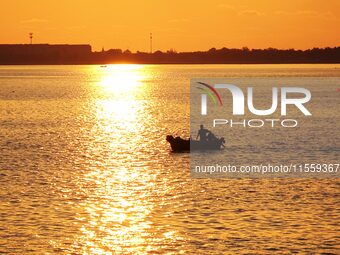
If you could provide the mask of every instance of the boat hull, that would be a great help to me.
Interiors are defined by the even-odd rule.
[[[197,151],[218,150],[222,149],[224,146],[225,141],[224,138],[222,138],[211,141],[201,142],[203,141],[192,140],[188,139],[188,140],[178,137],[174,138],[173,136],[167,136],[166,140],[170,143],[171,148],[173,152],[182,152]]]

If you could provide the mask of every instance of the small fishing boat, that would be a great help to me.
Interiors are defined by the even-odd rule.
[[[176,137],[176,138],[171,135],[166,136],[166,141],[170,143],[172,151],[175,152],[187,152],[191,150],[194,151],[194,150],[198,151],[215,150],[219,150],[223,148],[225,143],[225,139],[223,137],[214,139],[210,141],[201,141],[189,139],[183,139],[180,137]]]

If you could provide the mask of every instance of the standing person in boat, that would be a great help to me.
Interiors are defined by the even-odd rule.
[[[207,134],[211,132],[210,131],[206,129],[205,129],[203,125],[200,125],[200,131],[199,129],[196,139],[196,141],[199,137],[199,141],[202,142],[207,142]]]

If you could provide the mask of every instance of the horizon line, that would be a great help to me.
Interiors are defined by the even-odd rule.
[[[246,46],[235,48],[237,47],[228,47],[224,46],[220,48],[214,47],[205,50],[179,51],[173,48],[170,48],[166,50],[155,50],[151,52],[149,51],[145,51],[139,50],[133,51],[128,48],[125,49],[121,48],[110,48],[106,50],[102,46],[102,50],[98,50],[92,51],[93,46],[89,43],[0,43],[0,46],[20,46],[18,45],[26,46],[37,46],[41,45],[50,46],[91,46],[91,52],[106,52],[112,50],[120,50],[123,52],[139,53],[154,54],[155,52],[170,53],[180,53],[207,52],[216,50],[216,51],[224,49],[233,50],[251,51],[254,50],[273,50],[286,51],[290,50],[299,51],[306,51],[318,49],[322,50],[327,49],[331,49],[340,48],[340,45],[336,46],[314,47],[304,49],[296,48],[282,48],[268,47],[262,48],[250,47]]]

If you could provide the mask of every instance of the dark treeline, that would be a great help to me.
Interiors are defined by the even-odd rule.
[[[171,50],[165,52],[157,51],[152,53],[140,52],[133,53],[128,50],[112,49],[106,51],[92,52],[90,45],[60,45],[38,44],[29,45],[0,45],[0,64],[99,64],[122,63],[165,64],[245,64],[286,63],[340,63],[340,47],[330,48],[316,48],[305,50],[298,50],[290,49],[284,50],[271,48],[265,49],[249,49],[245,47],[241,49],[231,49],[225,48],[217,49],[213,48],[207,51],[185,52],[178,52]]]
[[[253,63],[340,63],[340,47],[334,48],[324,48],[322,49],[316,48],[304,51],[291,49],[287,50],[282,50],[270,48],[268,49],[251,49],[246,48],[238,49],[230,49],[226,48],[218,49],[213,48],[207,51],[187,52],[180,52],[178,53],[172,50],[165,52],[157,51],[151,54],[142,52],[132,53],[128,51],[122,51],[118,49],[114,49],[102,52],[98,52],[92,53],[97,61],[104,60],[105,63],[118,62],[149,63],[182,63],[205,64],[230,64]]]

